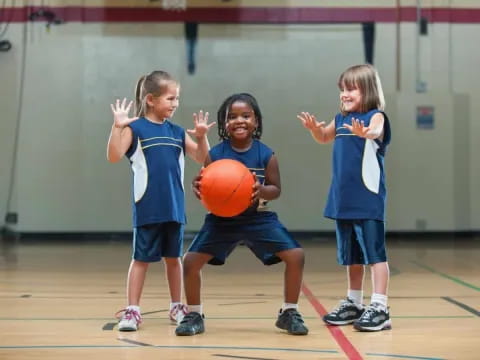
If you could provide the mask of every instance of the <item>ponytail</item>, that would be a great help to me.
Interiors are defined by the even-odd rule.
[[[134,108],[135,116],[140,117],[146,116],[145,115],[145,101],[146,93],[144,90],[144,84],[147,77],[147,75],[144,75],[140,77],[140,78],[137,82],[135,90],[135,104]]]

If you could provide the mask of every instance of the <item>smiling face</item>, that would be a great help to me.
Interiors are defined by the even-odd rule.
[[[355,86],[350,87],[343,85],[340,89],[340,95],[341,107],[343,111],[348,112],[361,112],[362,106],[362,101],[363,101],[361,92],[359,88]]]
[[[234,146],[248,146],[251,142],[253,138],[253,134],[257,126],[257,120],[254,112],[251,106],[245,102],[241,101],[236,101],[231,105],[227,115],[226,122],[227,132]]]
[[[175,111],[179,105],[179,98],[180,90],[178,86],[175,82],[170,82],[164,86],[166,87],[160,96],[155,96],[152,94],[148,94],[146,101],[148,106],[148,110],[146,116],[157,122],[163,122],[164,120],[173,116]]]

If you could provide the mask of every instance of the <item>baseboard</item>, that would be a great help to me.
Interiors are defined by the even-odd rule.
[[[109,240],[116,241],[132,239],[132,232],[40,232],[16,232],[2,227],[2,234],[15,236],[15,237],[28,240],[59,240],[63,241],[68,240],[83,241]],[[464,239],[473,238],[480,238],[480,230],[473,230],[469,231],[387,231],[387,239],[400,239],[404,240],[415,239],[453,239],[460,238]],[[289,231],[295,238],[304,239],[311,239],[315,240],[326,239],[335,237],[335,231]],[[196,232],[188,230],[185,234],[185,240],[191,240],[195,236]]]

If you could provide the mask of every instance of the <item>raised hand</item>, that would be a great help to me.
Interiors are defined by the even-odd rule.
[[[114,118],[114,123],[115,127],[119,128],[123,128],[132,122],[138,119],[138,117],[130,118],[129,116],[129,112],[133,103],[134,102],[130,101],[127,106],[126,102],[126,98],[124,98],[121,103],[119,99],[116,100],[115,105],[110,104]]]
[[[187,132],[193,136],[198,139],[204,137],[211,127],[215,125],[215,122],[208,124],[208,120],[209,114],[210,113],[206,112],[205,115],[201,109],[198,114],[196,113],[193,114],[194,129],[187,129]]]
[[[354,134],[358,136],[366,138],[368,133],[370,129],[369,128],[364,126],[364,122],[354,118],[352,118],[352,125],[346,124],[344,122],[343,126],[344,126],[348,129]]]
[[[325,122],[319,122],[317,121],[315,116],[307,112],[301,112],[297,117],[302,123],[303,126],[307,129],[311,131],[318,132],[322,133],[325,126]]]

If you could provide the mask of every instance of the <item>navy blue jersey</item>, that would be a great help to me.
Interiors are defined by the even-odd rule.
[[[262,185],[265,181],[265,172],[269,161],[274,153],[269,147],[258,140],[254,139],[250,148],[246,151],[240,152],[232,148],[230,141],[227,139],[218,144],[211,149],[209,154],[212,161],[223,159],[231,159],[236,160],[244,164],[250,171],[255,172],[258,180]],[[216,225],[225,226],[251,225],[252,229],[258,227],[258,220],[264,217],[264,212],[267,212],[266,201],[260,199],[259,203],[252,206],[240,215],[234,217],[226,218],[219,217],[209,213],[206,218],[206,225],[214,222]],[[265,214],[266,218],[270,218]]]
[[[167,120],[162,123],[154,123],[143,117],[129,124],[133,134],[132,143],[126,154],[130,161],[133,174],[133,222],[135,227],[148,224],[172,221],[184,224],[186,220],[185,212],[184,179],[185,145],[185,132],[183,128]]]
[[[391,132],[388,118],[385,113],[383,141],[367,139],[352,134],[343,124],[352,124],[352,118],[363,121],[365,126],[369,126],[372,116],[380,111],[375,109],[365,113],[350,113],[346,115],[337,114],[335,118],[335,130],[336,134],[333,147],[333,171],[332,180],[324,215],[326,217],[336,219],[358,219],[385,220],[386,187],[384,165],[385,152],[391,138]]]

